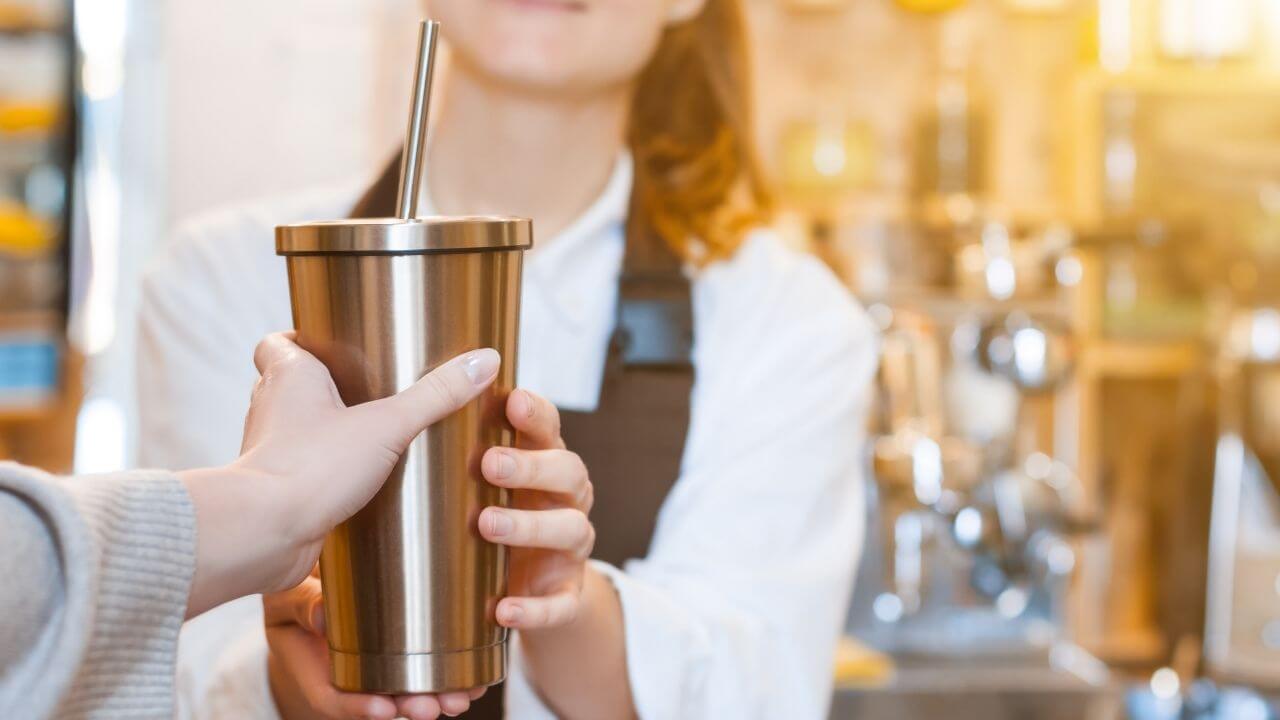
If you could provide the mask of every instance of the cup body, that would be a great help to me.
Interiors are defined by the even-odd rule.
[[[507,505],[507,492],[484,481],[478,467],[488,447],[512,445],[515,436],[503,413],[507,395],[515,385],[522,256],[529,243],[528,222],[499,217],[311,224],[277,228],[277,250],[286,257],[297,342],[327,365],[344,402],[351,405],[388,396],[407,388],[436,366],[466,351],[490,346],[502,354],[498,379],[479,398],[416,437],[374,500],[327,536],[320,561],[333,680],[342,690],[383,693],[442,692],[490,685],[504,678],[506,630],[495,623],[494,608],[506,590],[506,550],[479,537],[476,518],[486,505]]]

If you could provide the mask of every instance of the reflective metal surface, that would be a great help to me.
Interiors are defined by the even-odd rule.
[[[345,253],[382,254],[515,248],[528,248],[530,243],[529,221],[518,218],[495,216],[462,216],[458,217],[426,217],[405,221],[383,218],[315,222],[282,226],[277,231],[277,251],[283,255]]]
[[[488,346],[500,351],[503,361],[497,380],[485,394],[416,439],[376,498],[328,537],[320,559],[334,683],[344,690],[387,693],[433,692],[489,685],[504,677],[506,631],[494,622],[493,611],[506,586],[506,551],[481,539],[475,523],[484,506],[506,504],[506,492],[484,482],[479,472],[480,457],[489,446],[513,444],[513,432],[502,417],[505,398],[515,384],[522,255],[532,236],[528,220],[471,218],[397,222],[389,220],[313,224],[277,227],[277,251],[286,256],[298,343],[326,363],[346,404],[361,403],[403,390],[437,365],[465,351]],[[448,238],[466,238],[464,245],[447,243]]]
[[[982,328],[978,351],[979,362],[987,370],[1007,378],[1021,390],[1030,393],[1055,390],[1069,375],[1074,359],[1073,347],[1069,331],[1059,323],[1043,318],[1034,318],[1022,312],[1014,312],[996,321],[990,322]]]
[[[414,89],[400,168],[401,172],[397,196],[397,217],[407,221],[417,216],[419,193],[419,181],[426,142],[435,55],[440,23],[430,20],[420,22],[417,60],[414,75]]]

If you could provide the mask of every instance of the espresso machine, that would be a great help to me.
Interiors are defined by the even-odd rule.
[[[1233,310],[1220,345],[1216,370],[1220,389],[1219,434],[1216,448],[1209,546],[1209,565],[1203,657],[1209,674],[1217,679],[1280,692],[1280,489],[1280,369],[1280,309],[1262,305]]]
[[[877,589],[860,593],[871,611],[855,629],[859,637],[896,655],[951,657],[1044,655],[1061,634],[1065,587],[1076,561],[1069,537],[1086,525],[1076,512],[1078,485],[1071,468],[1036,447],[1030,400],[1057,390],[1070,374],[1072,339],[1062,323],[1015,310],[947,319],[899,309],[884,334],[881,386],[880,432],[873,445],[874,507],[868,567],[878,567],[866,584]]]

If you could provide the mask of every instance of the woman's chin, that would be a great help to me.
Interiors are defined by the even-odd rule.
[[[487,81],[496,85],[516,89],[523,92],[556,96],[577,95],[590,92],[609,83],[596,68],[587,68],[565,56],[562,48],[560,53],[532,50],[508,46],[501,52],[468,57],[463,62]]]
[[[507,6],[518,11],[531,14],[582,14],[588,12],[589,4],[580,0],[488,0],[492,3]]]

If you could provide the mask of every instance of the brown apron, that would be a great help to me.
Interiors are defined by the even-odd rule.
[[[694,379],[692,360],[693,324],[690,282],[682,271],[680,260],[664,241],[628,225],[622,271],[620,275],[616,324],[610,344],[597,409],[593,412],[562,411],[562,436],[568,448],[581,455],[596,490],[591,517],[598,535],[593,557],[621,567],[625,560],[646,556],[660,509],[679,473],[689,423],[690,395]],[[379,217],[393,215],[399,164],[398,153],[352,211],[352,217]],[[471,720],[500,720],[503,716],[503,687],[495,686],[463,716]]]
[[[692,361],[693,322],[690,285],[675,254],[659,239],[633,240],[629,232],[619,284],[617,320],[609,348],[597,409],[593,412],[561,411],[562,435],[568,448],[580,455],[589,471],[596,495],[590,516],[598,534],[593,557],[620,567],[625,560],[646,556],[661,506],[678,476],[689,423],[690,395],[694,379]],[[498,720],[503,717],[502,686],[492,688],[463,717],[473,720]]]

